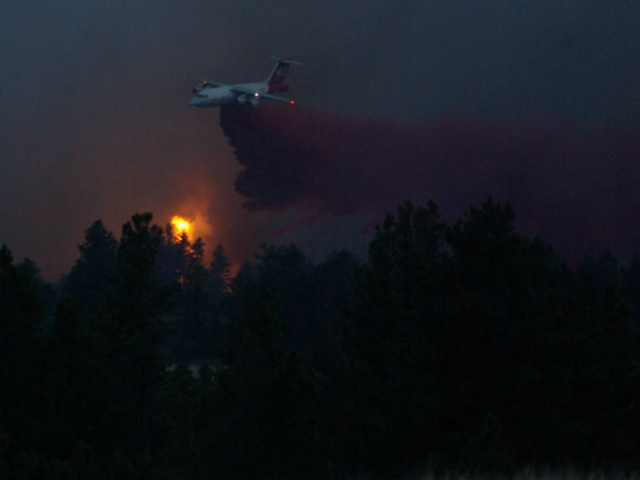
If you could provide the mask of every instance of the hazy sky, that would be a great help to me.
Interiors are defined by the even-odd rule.
[[[638,127],[640,120],[640,4],[634,0],[548,0],[480,2],[476,0],[398,1],[306,1],[266,3],[259,1],[88,1],[28,1],[0,3],[0,243],[6,243],[19,259],[27,255],[40,266],[46,279],[53,280],[71,268],[86,228],[99,218],[119,237],[121,225],[135,212],[152,211],[158,223],[166,223],[174,213],[197,218],[208,245],[222,242],[237,262],[245,259],[263,240],[297,240],[303,249],[352,247],[354,238],[345,238],[340,220],[277,237],[273,236],[288,219],[287,213],[246,212],[233,184],[241,169],[220,127],[218,109],[188,109],[192,83],[183,75],[196,74],[234,83],[264,79],[272,65],[267,55],[287,55],[313,64],[308,68],[292,68],[289,73],[290,95],[305,108],[361,118],[375,117],[405,124],[425,124],[444,114],[523,124],[568,126],[578,132]]]

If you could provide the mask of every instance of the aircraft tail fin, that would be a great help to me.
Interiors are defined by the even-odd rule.
[[[270,94],[278,92],[288,91],[288,86],[284,85],[284,81],[290,65],[307,65],[304,63],[292,60],[289,58],[282,58],[270,56],[270,58],[278,62],[270,74],[265,81],[269,87],[268,93]]]

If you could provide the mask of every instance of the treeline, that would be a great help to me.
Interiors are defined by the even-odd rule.
[[[0,478],[43,479],[337,479],[370,476],[396,478],[425,471],[511,473],[524,466],[590,468],[632,471],[640,468],[640,389],[638,337],[640,314],[640,257],[621,267],[608,252],[571,269],[541,239],[528,239],[514,232],[514,214],[509,205],[496,205],[490,199],[452,225],[442,221],[434,203],[418,208],[406,203],[377,228],[363,266],[347,251],[332,254],[316,265],[295,246],[263,245],[255,259],[233,276],[222,245],[206,261],[202,242],[152,224],[152,214],[135,215],[124,225],[119,241],[98,220],[87,230],[78,261],[54,294],[29,260],[16,263],[6,245],[0,251]],[[195,375],[185,364],[206,360]]]

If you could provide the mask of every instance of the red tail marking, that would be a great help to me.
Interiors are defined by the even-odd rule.
[[[269,80],[269,85],[275,85],[282,84],[289,68],[289,64],[280,63]]]
[[[268,81],[269,89],[268,93],[274,93],[278,91],[278,87],[283,84],[285,78],[289,68],[291,64],[280,62],[279,61],[271,76]]]

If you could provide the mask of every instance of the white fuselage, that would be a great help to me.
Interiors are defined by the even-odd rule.
[[[205,86],[194,96],[190,102],[190,106],[201,107],[214,107],[228,105],[240,105],[246,103],[256,105],[260,102],[260,95],[268,93],[269,87],[267,83],[262,82],[252,83],[215,87]],[[250,90],[253,94],[234,91],[233,87],[240,87],[244,90]]]

